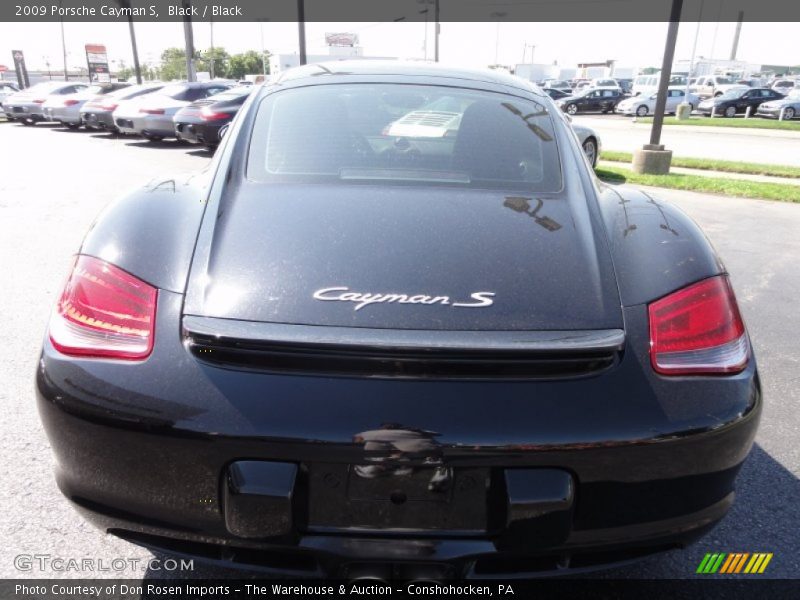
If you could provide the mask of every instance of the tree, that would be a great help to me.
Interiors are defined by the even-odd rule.
[[[135,75],[134,69],[129,67],[121,67],[117,71],[116,76],[119,81],[126,81],[130,78]]]
[[[264,73],[264,63],[260,52],[251,50],[244,53],[234,55],[230,57],[229,65],[227,76],[233,79],[242,79],[245,75],[252,74],[260,74]],[[267,58],[270,53],[266,53]],[[268,67],[267,63],[267,72],[269,72]]]
[[[160,74],[163,81],[187,79],[186,62],[186,56],[184,48],[167,48],[162,52]],[[199,53],[196,52],[195,59],[199,58]]]
[[[201,53],[197,66],[197,71],[206,71],[210,72],[212,77],[216,77],[223,78],[228,77],[230,56],[224,48],[217,47],[207,49]]]

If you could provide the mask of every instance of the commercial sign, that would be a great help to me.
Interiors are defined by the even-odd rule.
[[[358,33],[345,33],[340,32],[336,33],[325,33],[325,41],[328,46],[354,46],[359,43]]]
[[[26,88],[30,86],[27,69],[25,65],[24,55],[21,50],[12,50],[12,55],[18,83],[20,88]]]
[[[106,48],[105,46],[96,44],[86,44],[85,46],[89,78],[90,83],[105,83],[110,82],[110,76]]]

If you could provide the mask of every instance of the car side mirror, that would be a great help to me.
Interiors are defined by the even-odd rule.
[[[222,140],[227,133],[230,125],[229,123],[221,127],[218,133],[218,137],[220,141]]]

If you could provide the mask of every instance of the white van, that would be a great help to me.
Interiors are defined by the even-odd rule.
[[[632,96],[645,95],[649,95],[658,91],[660,80],[660,74],[653,74],[651,75],[641,75],[635,78],[633,83],[632,92]],[[686,76],[679,74],[674,74],[670,76],[669,87],[685,86],[687,81]]]

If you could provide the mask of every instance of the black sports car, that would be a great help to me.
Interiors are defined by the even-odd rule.
[[[759,106],[763,103],[783,98],[784,95],[768,88],[747,88],[743,87],[731,90],[719,96],[705,100],[699,104],[697,109],[700,114],[711,115],[712,111],[718,116],[733,117],[737,114],[745,114],[749,108],[751,114],[755,115]]]
[[[108,206],[85,238],[49,325],[36,375],[39,411],[58,461],[57,480],[63,493],[99,527],[138,544],[302,575],[390,572],[405,578],[521,576],[606,565],[689,543],[710,530],[734,503],[734,480],[752,445],[762,405],[755,360],[726,270],[699,228],[681,211],[633,188],[607,186],[596,179],[566,118],[539,88],[499,72],[444,69],[436,65],[345,61],[294,68],[249,95],[206,172],[189,178],[158,181]]]
[[[242,86],[222,92],[202,100],[196,101],[178,111],[173,118],[177,139],[197,144],[202,144],[210,148],[216,147],[220,140],[220,129],[231,121],[241,107],[247,97],[253,90],[253,86]]]
[[[555,88],[544,88],[543,90],[545,94],[547,94],[552,100],[557,100],[569,97],[571,94],[568,92]]]
[[[571,115],[583,112],[599,112],[604,113],[613,112],[619,102],[621,102],[625,97],[619,88],[587,88],[573,95],[558,99],[556,103],[563,111]]]

